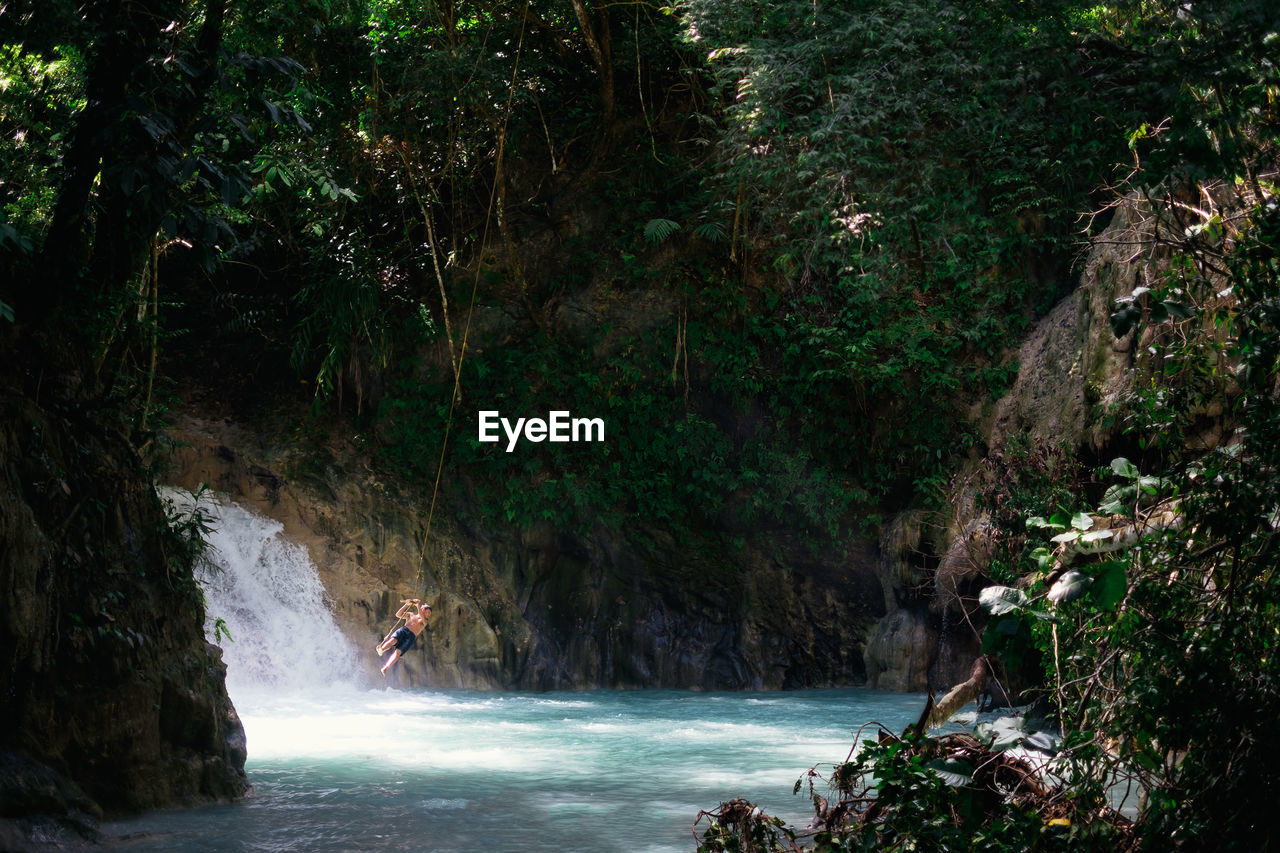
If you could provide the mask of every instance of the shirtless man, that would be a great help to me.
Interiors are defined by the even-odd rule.
[[[405,625],[398,628],[377,647],[377,653],[381,655],[394,648],[393,653],[381,668],[383,676],[395,664],[402,655],[412,649],[431,615],[431,608],[429,604],[423,604],[417,599],[408,599],[396,613],[396,618],[405,618]]]

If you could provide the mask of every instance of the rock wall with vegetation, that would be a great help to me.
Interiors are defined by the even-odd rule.
[[[574,689],[604,687],[688,687],[708,689],[768,689],[846,685],[865,681],[861,650],[867,626],[883,611],[869,547],[837,559],[783,538],[724,554],[697,540],[681,540],[640,520],[618,531],[602,525],[567,531],[547,522],[525,526],[485,522],[473,506],[439,507],[427,537],[428,497],[374,474],[359,451],[346,442],[328,443],[317,465],[316,449],[263,441],[263,435],[227,419],[187,415],[172,432],[179,445],[165,479],[193,491],[204,485],[284,524],[286,534],[309,549],[343,629],[361,650],[373,646],[394,622],[392,614],[402,598],[421,597],[434,606],[425,640],[392,672],[398,684],[515,689]],[[377,679],[375,655],[366,654],[366,675]]]
[[[891,518],[882,535],[880,579],[888,595],[886,616],[876,625],[866,651],[869,684],[887,689],[934,690],[964,681],[981,648],[981,632],[988,619],[978,604],[978,592],[988,581],[998,514],[1002,508],[992,505],[996,479],[1028,457],[1054,455],[1063,459],[1100,459],[1124,443],[1122,424],[1100,417],[1132,391],[1137,352],[1150,345],[1152,336],[1116,338],[1110,321],[1118,300],[1131,299],[1135,289],[1164,275],[1169,263],[1163,253],[1141,250],[1153,241],[1153,222],[1134,198],[1109,211],[1110,224],[1098,234],[1082,262],[1078,285],[1032,326],[1018,352],[1019,369],[1007,395],[977,404],[972,414],[983,455],[972,451],[953,476],[943,511],[931,513],[911,509]]]

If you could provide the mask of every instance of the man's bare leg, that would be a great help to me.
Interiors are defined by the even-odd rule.
[[[400,649],[395,649],[391,656],[381,669],[381,673],[385,676],[386,672],[395,664],[401,655]]]

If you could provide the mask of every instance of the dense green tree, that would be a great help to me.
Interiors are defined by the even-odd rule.
[[[1028,322],[1073,286],[1069,262],[1078,244],[1081,212],[1088,209],[1123,158],[1126,134],[1159,99],[1160,92],[1132,59],[1100,33],[1093,5],[1069,2],[1005,3],[900,2],[727,4],[703,0],[689,3],[688,37],[709,51],[725,119],[710,179],[736,201],[732,240],[746,262],[777,269],[780,294],[763,333],[777,336],[783,357],[776,378],[793,411],[822,414],[795,424],[824,453],[840,455],[869,486],[895,484],[934,494],[949,465],[939,446],[964,447],[970,436],[963,412],[984,391],[998,397],[1017,370],[1007,345]],[[860,437],[856,456],[841,445],[848,434]]]
[[[60,3],[7,5],[0,15],[7,69],[26,84],[6,87],[6,164],[14,167],[5,183],[6,261],[11,271],[2,298],[11,308],[13,341],[20,358],[9,365],[34,387],[49,376],[65,395],[90,397],[147,387],[156,367],[159,259],[174,247],[193,249],[212,257],[228,238],[227,211],[240,200],[247,183],[245,161],[260,143],[263,127],[290,118],[270,100],[282,79],[287,90],[298,64],[272,53],[270,41],[254,40],[255,52],[229,50],[226,30],[241,21],[226,2],[104,2],[76,6]]]

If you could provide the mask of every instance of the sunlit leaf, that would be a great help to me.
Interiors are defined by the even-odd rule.
[[[1026,607],[1030,601],[1026,594],[1021,590],[1012,587],[1000,586],[992,586],[983,589],[979,594],[979,605],[993,615],[1000,615],[1012,612]]]
[[[1130,479],[1136,479],[1139,475],[1138,469],[1127,458],[1121,457],[1114,458],[1110,465],[1113,472],[1118,475]]]
[[[1055,604],[1062,604],[1078,598],[1088,590],[1089,585],[1093,583],[1093,579],[1078,570],[1070,570],[1061,577],[1050,589],[1047,595],[1048,599]]]
[[[975,730],[976,736],[987,744],[991,752],[1002,752],[1016,747],[1022,744],[1027,735],[1024,725],[1024,718],[1019,716],[1001,717],[989,723],[985,722],[978,725]]]

